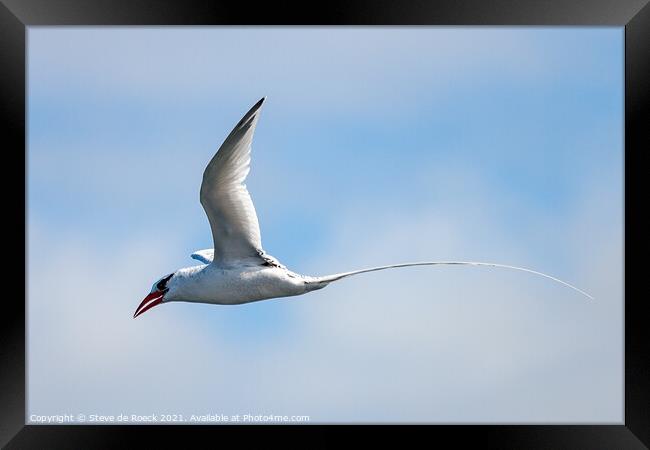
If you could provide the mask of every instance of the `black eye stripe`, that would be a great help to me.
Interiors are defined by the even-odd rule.
[[[170,274],[162,279],[156,284],[156,288],[160,291],[162,291],[166,289],[167,282],[170,280],[173,275],[174,274]]]

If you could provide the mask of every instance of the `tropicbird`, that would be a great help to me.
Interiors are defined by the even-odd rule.
[[[503,264],[467,261],[429,261],[397,264],[368,268],[324,276],[307,276],[293,272],[263,250],[258,220],[252,200],[244,183],[250,169],[252,139],[265,96],[253,106],[232,130],[205,169],[200,190],[200,201],[207,215],[211,228],[214,248],[194,252],[190,256],[204,264],[182,268],[159,279],[135,311],[134,318],[159,304],[176,301],[229,305],[241,304],[274,298],[300,295],[323,288],[335,281],[357,274],[394,268],[430,265],[465,265],[498,267],[528,272],[545,277],[569,287],[590,298],[589,294],[557,278],[531,269]]]

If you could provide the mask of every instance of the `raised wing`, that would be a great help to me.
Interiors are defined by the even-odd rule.
[[[214,263],[227,266],[246,259],[257,258],[262,251],[260,230],[254,205],[244,183],[250,169],[250,156],[251,144],[261,106],[266,98],[263,98],[248,111],[227,137],[204,171],[200,194],[200,201],[208,217],[212,231],[214,247]]]

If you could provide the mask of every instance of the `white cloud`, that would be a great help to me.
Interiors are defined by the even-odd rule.
[[[394,261],[491,254],[494,261],[516,262],[566,278],[592,293],[598,299],[591,303],[571,290],[527,274],[476,268],[415,268],[358,276],[309,295],[234,308],[184,304],[164,305],[135,321],[131,313],[152,282],[173,264],[166,252],[183,245],[171,239],[163,249],[155,237],[141,237],[109,250],[87,235],[55,242],[42,225],[30,221],[29,322],[29,411],[40,415],[66,411],[110,414],[167,411],[174,413],[238,413],[309,414],[314,422],[416,421],[433,422],[617,422],[622,418],[621,279],[621,238],[619,226],[591,227],[605,213],[601,204],[588,204],[570,220],[567,242],[576,242],[569,257],[567,275],[536,264],[535,254],[509,241],[479,195],[456,209],[443,206],[438,218],[414,210],[408,215],[387,215],[368,207],[359,209],[364,219],[343,215],[337,228],[344,231],[324,254],[314,255],[305,271],[322,273]],[[263,314],[276,314],[270,330],[257,334],[255,327]],[[466,222],[460,211],[475,210],[473,222]],[[487,196],[491,195],[487,186],[473,178]],[[593,230],[586,239],[574,238],[588,229]],[[549,253],[565,254],[549,244]],[[46,260],[36,257],[40,251],[49,255]],[[245,343],[241,332],[253,334]],[[230,326],[229,321],[240,321],[239,328]]]

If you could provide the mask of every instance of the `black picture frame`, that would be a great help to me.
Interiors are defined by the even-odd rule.
[[[77,448],[130,447],[134,440],[146,439],[147,447],[205,440],[216,445],[225,433],[257,431],[271,438],[287,431],[310,435],[303,444],[322,445],[334,437],[335,444],[348,437],[351,426],[298,425],[294,426],[149,426],[25,425],[25,362],[26,238],[25,197],[17,195],[20,179],[25,190],[27,176],[25,139],[26,85],[26,27],[40,25],[535,25],[625,26],[625,239],[636,244],[625,248],[625,423],[618,425],[553,425],[417,426],[437,443],[449,438],[456,445],[476,445],[499,448],[549,448],[628,449],[650,447],[650,348],[644,313],[645,296],[635,295],[644,277],[627,276],[635,271],[630,262],[645,254],[640,231],[647,228],[647,222],[630,201],[638,190],[649,144],[647,120],[650,101],[650,7],[647,0],[452,0],[438,1],[340,0],[318,4],[294,1],[279,1],[254,4],[247,2],[195,0],[0,0],[0,105],[4,166],[2,179],[5,205],[3,221],[7,243],[16,245],[1,275],[5,280],[25,280],[23,284],[15,282],[3,283],[1,340],[0,443],[8,448]],[[382,439],[389,434],[408,438],[416,426],[398,426],[382,427],[369,425],[372,436]]]

